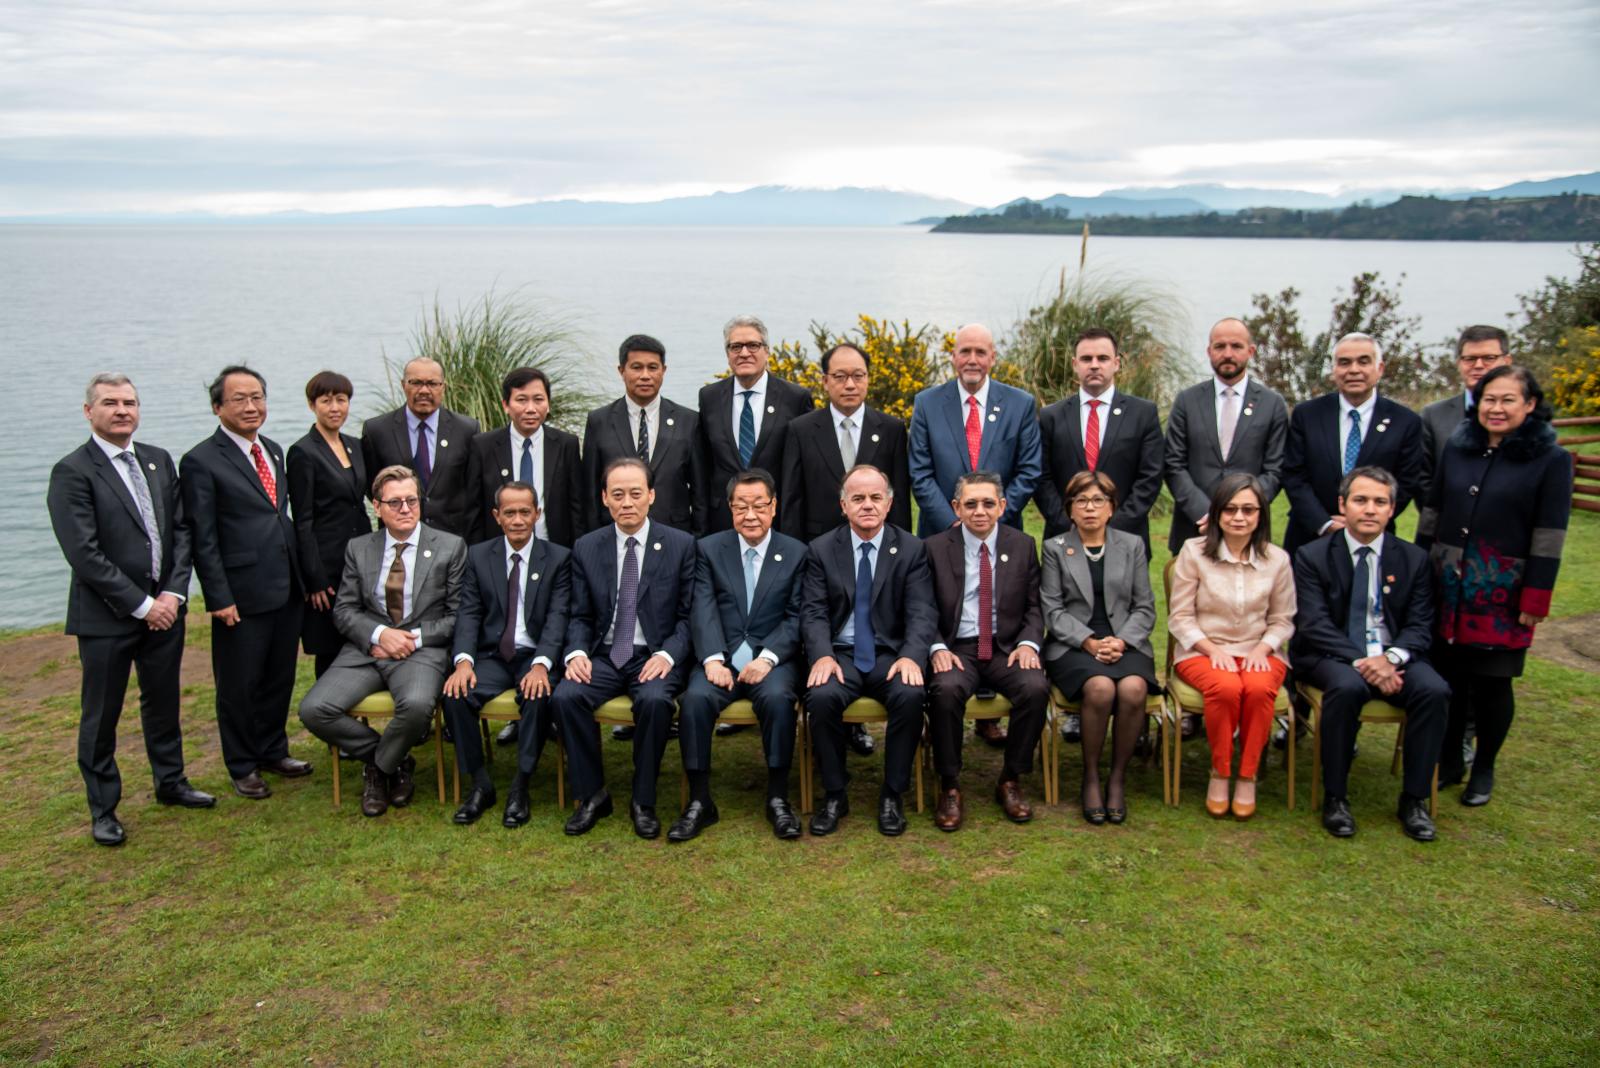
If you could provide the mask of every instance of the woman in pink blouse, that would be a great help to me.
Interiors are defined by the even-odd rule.
[[[1179,677],[1204,695],[1204,721],[1212,756],[1212,773],[1207,792],[1206,809],[1219,819],[1229,812],[1233,741],[1236,729],[1240,740],[1239,772],[1230,807],[1236,819],[1248,819],[1256,808],[1255,777],[1271,726],[1275,700],[1288,668],[1283,652],[1292,633],[1296,606],[1290,557],[1271,542],[1268,502],[1257,478],[1238,472],[1224,477],[1215,490],[1201,536],[1185,541],[1174,563],[1168,627],[1175,648],[1174,669]]]

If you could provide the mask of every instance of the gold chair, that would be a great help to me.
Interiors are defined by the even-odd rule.
[[[725,724],[759,728],[760,722],[754,710],[752,702],[746,699],[733,701],[723,709],[713,727]],[[796,733],[796,752],[804,768],[805,750],[805,735],[804,718],[797,710]],[[683,772],[680,782],[680,807],[686,807],[689,799],[687,774]],[[803,774],[800,782],[802,811],[807,811],[805,807],[809,792],[809,783]]]
[[[609,699],[594,711],[594,721],[603,726],[634,726],[631,697],[625,695]],[[555,739],[557,750],[557,767],[558,809],[566,809],[564,790],[566,760],[564,745],[558,732]]]
[[[1040,737],[1039,757],[1045,804],[1054,804],[1056,800],[1055,783],[1053,772],[1058,747],[1054,726],[1054,711],[1048,704]],[[1005,697],[996,693],[986,697],[975,695],[968,700],[963,717],[964,721],[975,721],[1009,719],[1012,703]],[[933,757],[931,745],[923,744],[922,750],[923,761],[931,775],[933,771]]]
[[[1379,699],[1371,699],[1363,705],[1358,716],[1362,724],[1396,724],[1398,728],[1391,764],[1391,776],[1399,773],[1406,722],[1406,715],[1403,709]],[[1319,741],[1320,721],[1324,696],[1323,691],[1304,683],[1296,683],[1296,689],[1311,707],[1308,737],[1313,749],[1312,808],[1316,811],[1321,779],[1321,754]],[[1294,730],[1289,731],[1289,774],[1290,808],[1293,809],[1294,783]],[[1436,814],[1438,790],[1438,764],[1433,769],[1430,797],[1430,817]]]
[[[812,812],[815,790],[813,778],[813,743],[803,709],[800,718],[802,768],[801,773],[802,815]],[[852,702],[843,713],[842,720],[845,725],[880,723],[888,723],[887,707],[874,699],[862,697]],[[923,797],[923,747],[920,732],[913,758],[915,773],[916,808],[918,814],[924,810]]]
[[[515,688],[504,691],[486,703],[478,712],[479,728],[482,735],[485,760],[492,765],[495,744],[490,723],[521,722],[521,699]],[[461,799],[461,779],[459,761],[452,761],[453,802],[459,806]],[[564,771],[563,760],[557,759],[558,799],[564,792]]]
[[[350,716],[367,720],[392,718],[395,710],[392,697],[387,690],[376,692],[366,697],[349,711]],[[437,798],[441,806],[445,801],[445,789],[442,712],[439,705],[435,704],[431,723],[436,761]],[[340,806],[342,797],[340,759],[337,746],[329,744],[329,751],[332,768],[332,801],[336,808]]]
[[[1049,726],[1066,714],[1081,714],[1081,702],[1069,701],[1061,691],[1052,684],[1050,691],[1050,713],[1047,724],[1055,754],[1047,764],[1049,781],[1047,785],[1051,803],[1059,803],[1060,795],[1059,783],[1061,755],[1066,747],[1057,731],[1049,730]],[[1168,727],[1164,694],[1152,693],[1147,696],[1145,711],[1147,718],[1155,720],[1155,731],[1162,758],[1162,786],[1164,803],[1173,804],[1170,794],[1170,776],[1167,734]]]

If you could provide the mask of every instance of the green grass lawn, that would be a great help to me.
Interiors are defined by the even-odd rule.
[[[1128,825],[1092,829],[1078,817],[1076,747],[1066,751],[1061,804],[1024,827],[1007,824],[989,798],[999,755],[968,745],[969,826],[952,836],[935,831],[925,813],[899,841],[880,838],[870,815],[881,764],[852,757],[854,811],[834,838],[776,842],[761,817],[760,743],[750,732],[717,742],[713,783],[723,822],[685,847],[638,841],[621,814],[580,840],[562,836],[550,758],[538,772],[533,824],[509,833],[493,818],[458,829],[432,797],[432,747],[419,751],[419,798],[407,809],[364,820],[351,793],[333,810],[326,752],[297,729],[294,753],[318,764],[313,778],[279,783],[263,804],[224,795],[215,811],[185,812],[154,805],[131,703],[120,744],[129,844],[115,851],[92,845],[74,755],[77,663],[69,645],[21,673],[13,666],[51,637],[31,635],[0,645],[8,721],[0,739],[0,1061],[54,1064],[764,1064],[931,1063],[1164,1064],[1591,1064],[1600,1061],[1600,787],[1600,704],[1591,675],[1531,660],[1493,804],[1469,811],[1444,792],[1436,844],[1416,845],[1398,831],[1387,727],[1366,733],[1351,785],[1359,836],[1337,842],[1322,832],[1309,796],[1310,753],[1301,748],[1299,807],[1285,811],[1281,754],[1270,755],[1257,818],[1245,824],[1209,820],[1202,807],[1206,746],[1187,745],[1183,807],[1162,806],[1158,768],[1132,775]],[[1555,605],[1558,614],[1593,611],[1600,602],[1600,517],[1575,516]],[[202,789],[225,792],[208,684],[189,688],[185,721],[191,776]],[[628,746],[606,743],[611,788],[626,802]],[[207,625],[191,630],[191,666],[207,660]],[[664,772],[663,809],[676,802],[676,747]]]

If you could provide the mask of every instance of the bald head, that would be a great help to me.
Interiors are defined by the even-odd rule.
[[[954,371],[963,388],[970,393],[976,393],[986,382],[995,362],[995,347],[992,332],[982,324],[972,323],[960,327],[955,336],[955,348],[951,358]]]

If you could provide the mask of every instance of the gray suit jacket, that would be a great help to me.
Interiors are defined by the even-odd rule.
[[[1168,549],[1175,554],[1186,540],[1197,535],[1197,522],[1207,514],[1212,492],[1226,474],[1241,472],[1257,476],[1262,482],[1269,504],[1279,491],[1288,426],[1288,408],[1282,396],[1251,376],[1247,385],[1231,450],[1225,462],[1222,456],[1217,422],[1214,378],[1209,378],[1180,392],[1169,413],[1165,449],[1166,480],[1175,504]]]
[[[1094,609],[1091,574],[1081,539],[1076,529],[1044,541],[1041,598],[1048,638],[1043,654],[1045,660],[1053,660],[1071,649],[1081,649],[1083,641],[1094,636],[1088,625]],[[1136,534],[1109,528],[1107,532],[1104,578],[1104,591],[1114,634],[1129,646],[1154,660],[1150,637],[1157,618],[1143,542]]]
[[[448,662],[463,578],[467,564],[467,546],[460,537],[420,524],[415,558],[406,558],[412,595],[411,614],[397,625],[401,630],[421,632],[421,644],[412,657],[443,670]],[[366,657],[375,627],[394,626],[381,599],[376,595],[380,569],[387,570],[391,563],[383,559],[386,533],[382,530],[351,540],[347,547],[343,574],[333,612],[335,625],[348,642]]]
[[[1456,393],[1428,405],[1420,413],[1423,424],[1423,489],[1417,500],[1419,504],[1428,499],[1428,492],[1446,445],[1457,427],[1465,417],[1466,410],[1462,393]]]

